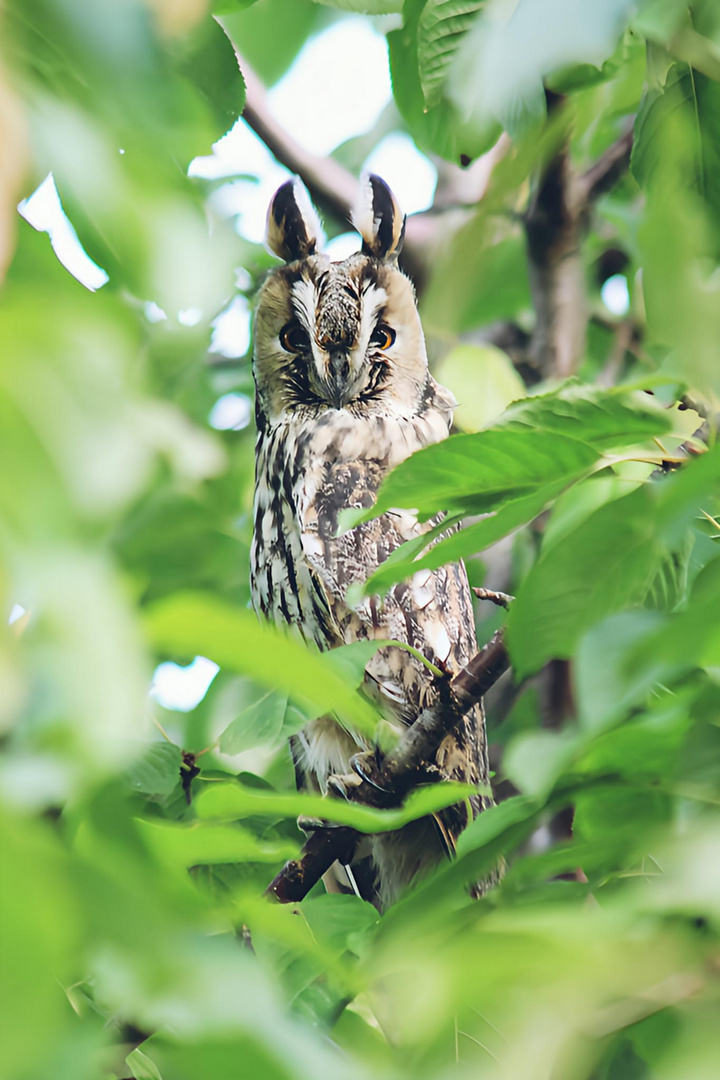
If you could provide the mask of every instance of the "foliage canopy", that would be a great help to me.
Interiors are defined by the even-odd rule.
[[[716,1013],[720,935],[720,448],[716,442],[720,404],[720,12],[713,0],[518,0],[259,0],[108,2],[6,0],[3,11],[0,123],[14,147],[0,168],[0,451],[0,591],[4,600],[0,658],[3,1006],[0,1012],[2,1074],[13,1080],[196,1080],[477,1076],[575,1080],[681,1080],[716,1076],[720,1042]],[[461,400],[458,435],[411,458],[386,479],[378,504],[448,512],[461,527],[427,553],[408,544],[366,586],[380,591],[418,569],[465,556],[473,584],[499,580],[516,596],[506,622],[515,679],[487,700],[498,804],[463,833],[457,855],[381,917],[362,900],[315,891],[294,909],[268,903],[262,890],[303,841],[294,818],[310,811],[369,832],[420,816],[459,796],[435,787],[415,795],[400,812],[321,804],[295,792],[286,736],[329,708],[366,733],[377,729],[375,710],[355,693],[367,653],[321,656],[256,622],[247,608],[253,432],[212,430],[207,417],[222,395],[253,396],[249,359],[212,352],[213,321],[240,294],[249,299],[272,259],[222,212],[221,180],[189,178],[187,168],[235,123],[255,73],[267,86],[280,79],[311,34],[356,12],[387,35],[394,101],[373,131],[336,149],[333,160],[356,175],[371,145],[390,129],[403,131],[440,162],[440,187],[485,152],[495,155],[483,193],[455,201],[425,259],[420,303],[434,369]],[[556,161],[585,184],[633,125],[631,168],[585,199],[568,260],[578,276],[581,343],[571,372],[532,354],[553,259],[538,278],[524,228]],[[15,207],[50,172],[83,247],[110,278],[96,294],[74,281]],[[147,698],[154,666],[202,655],[221,667],[200,704],[184,714]],[[508,868],[500,887],[476,903],[465,888],[503,856]],[[629,292],[629,309],[613,315],[603,300],[608,280],[621,277]],[[486,641],[505,616],[482,609],[479,636]],[[557,706],[558,673],[570,674],[571,703]],[[329,208],[328,232],[346,228]]]

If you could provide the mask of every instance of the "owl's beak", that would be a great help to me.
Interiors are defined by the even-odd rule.
[[[339,409],[345,406],[351,398],[354,381],[351,376],[351,367],[348,352],[344,349],[334,349],[329,352],[325,382],[329,401],[335,408]]]

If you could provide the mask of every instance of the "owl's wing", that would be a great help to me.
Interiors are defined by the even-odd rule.
[[[415,647],[429,661],[452,672],[461,670],[476,650],[472,601],[463,563],[454,563],[437,570],[417,572],[409,581],[396,584],[385,597],[371,596],[357,603],[347,595],[351,586],[365,582],[375,569],[402,543],[428,530],[432,524],[419,525],[414,515],[403,511],[392,511],[337,536],[339,515],[346,508],[367,507],[373,504],[384,471],[374,462],[362,459],[326,465],[322,484],[307,498],[298,500],[302,547],[308,563],[322,586],[332,618],[335,641],[328,641],[329,646],[364,639],[395,639]],[[403,649],[383,649],[369,666],[368,675],[377,681],[386,696],[401,706],[404,719],[411,722],[427,702],[427,690],[433,683],[426,668]]]
[[[477,650],[471,596],[464,565],[457,562],[434,571],[420,571],[409,581],[396,584],[383,599],[374,595],[356,603],[346,594],[352,585],[363,582],[400,544],[424,530],[410,513],[390,512],[337,536],[339,512],[347,507],[369,506],[374,500],[380,478],[371,462],[360,460],[327,466],[324,483],[313,499],[300,503],[303,549],[314,574],[323,586],[335,631],[334,645],[367,639],[394,639],[411,645],[430,661],[453,673],[459,671]],[[406,650],[396,647],[380,648],[366,668],[366,685],[383,699],[403,722],[409,724],[437,698],[437,685],[427,668]],[[470,710],[453,732],[446,736],[435,755],[435,765],[449,778],[473,784],[488,783],[488,764],[481,704]],[[447,851],[467,823],[466,809],[461,805],[436,816],[435,825]],[[392,879],[392,865],[397,855],[390,841],[376,845],[375,859],[388,862],[380,877]],[[473,815],[492,800],[480,795],[471,800]]]

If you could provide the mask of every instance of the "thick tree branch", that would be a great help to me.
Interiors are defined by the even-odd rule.
[[[584,351],[587,317],[581,245],[588,224],[592,203],[613,185],[629,164],[632,142],[632,131],[628,130],[580,177],[574,171],[566,138],[541,172],[524,220],[527,241],[529,274],[536,321],[529,349],[529,361],[545,376],[566,377],[574,373]],[[560,99],[549,94],[549,108],[560,108]]]
[[[487,645],[475,655],[465,668],[450,681],[443,684],[438,701],[423,712],[404,734],[395,750],[381,762],[374,761],[371,755],[364,757],[358,774],[341,778],[343,793],[354,801],[377,807],[387,807],[400,804],[413,786],[418,782],[445,737],[510,666],[502,631],[498,631]],[[300,859],[289,861],[267,888],[267,893],[283,903],[299,902],[336,860],[349,863],[360,835],[346,827],[326,827],[313,832],[304,846]]]

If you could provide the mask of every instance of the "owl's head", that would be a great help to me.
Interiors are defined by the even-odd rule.
[[[286,264],[271,272],[259,292],[254,325],[254,371],[261,411],[272,425],[290,412],[313,417],[328,409],[345,409],[355,413],[391,413],[410,416],[416,412],[428,382],[426,349],[412,285],[397,265],[404,229],[404,217],[393,194],[381,178],[370,174],[361,181],[361,196],[351,218],[362,238],[362,249],[341,262],[333,262],[319,251],[320,225],[301,181],[292,179],[280,187],[269,205],[266,244]]]

